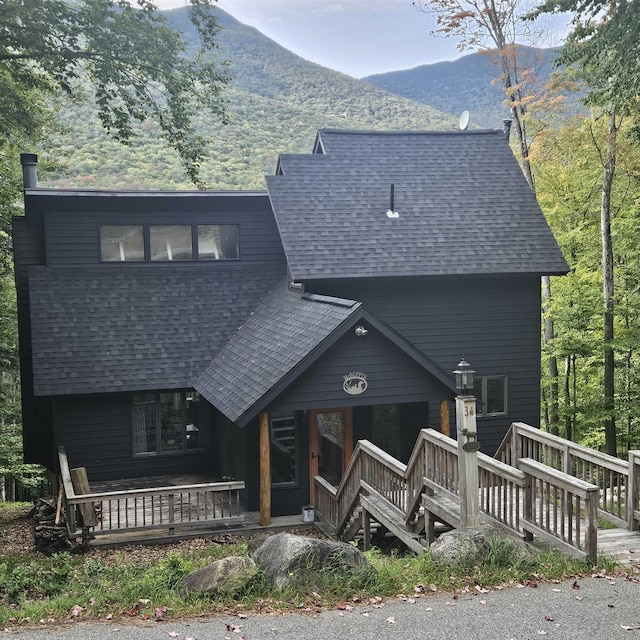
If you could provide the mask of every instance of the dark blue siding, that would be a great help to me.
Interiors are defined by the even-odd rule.
[[[366,307],[390,325],[446,371],[453,371],[463,356],[469,361],[479,376],[508,375],[508,414],[504,416],[478,418],[478,428],[484,452],[493,453],[512,421],[523,421],[535,426],[539,425],[540,371],[540,282],[537,276],[495,277],[477,276],[462,278],[405,279],[401,282],[358,280],[313,283],[306,288],[320,293],[356,299],[363,302]]]

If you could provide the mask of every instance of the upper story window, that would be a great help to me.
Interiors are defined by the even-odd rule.
[[[239,257],[239,234],[237,225],[198,225],[198,259],[205,260],[236,259]]]
[[[144,250],[144,238],[142,225],[117,225],[113,226],[100,226],[100,237],[101,261],[144,261],[145,257]]]
[[[499,415],[507,413],[507,376],[481,376],[474,379],[474,395],[478,401],[477,416],[484,417]]]
[[[184,261],[235,260],[240,257],[240,243],[239,224],[180,224],[146,225],[101,225],[99,229],[100,237],[100,258],[102,262],[145,261],[161,262],[166,261]]]
[[[191,225],[150,225],[150,256],[152,261],[192,260],[193,258]]]

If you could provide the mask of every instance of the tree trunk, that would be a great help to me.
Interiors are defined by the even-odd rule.
[[[549,381],[547,390],[548,422],[547,427],[548,431],[556,435],[558,434],[559,412],[559,396],[558,373],[557,358],[553,353],[549,353],[546,358],[547,370],[547,374]],[[552,345],[555,334],[553,320],[549,311],[549,305],[551,297],[551,285],[549,276],[542,276],[542,306],[544,333],[543,334],[543,341],[545,346]]]
[[[603,334],[604,356],[604,371],[603,375],[605,448],[606,453],[610,455],[617,455],[615,412],[615,384],[614,379],[615,367],[613,341],[614,337],[614,274],[613,251],[611,231],[611,195],[616,163],[617,137],[616,110],[612,106],[609,119],[606,158],[603,175],[601,206],[602,273],[603,293]]]
[[[569,440],[573,440],[573,435],[572,414],[570,410],[571,404],[570,380],[572,371],[572,366],[571,355],[567,355],[565,359],[565,368],[563,389],[564,397],[564,405],[566,410],[565,417],[565,437]]]

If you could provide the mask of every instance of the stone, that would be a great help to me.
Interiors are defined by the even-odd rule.
[[[267,581],[277,589],[294,588],[302,588],[312,590],[320,587],[327,574],[348,576],[361,571],[374,571],[361,551],[354,546],[331,540],[299,536],[287,533],[281,533],[268,538],[255,552],[254,559],[258,567],[264,574]]]
[[[514,563],[531,559],[532,555],[525,542],[518,538],[499,531],[490,524],[484,524],[476,527],[469,527],[452,530],[442,534],[430,547],[431,556],[434,561],[440,564],[454,565],[463,563],[468,564],[481,564],[487,560],[494,540],[504,540],[510,547],[508,557]]]
[[[244,556],[231,556],[216,561],[201,569],[192,572],[185,576],[180,586],[180,592],[184,594],[193,593],[203,593],[211,595],[219,594],[231,595],[240,592],[258,572],[257,566],[251,558]]]

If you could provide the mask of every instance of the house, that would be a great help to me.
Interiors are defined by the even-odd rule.
[[[272,515],[296,513],[313,498],[310,479],[317,473],[338,484],[356,441],[367,438],[405,463],[421,427],[450,428],[449,405],[455,395],[452,371],[464,356],[476,371],[479,439],[485,452],[493,453],[512,421],[540,424],[540,275],[566,274],[567,266],[502,131],[368,132],[320,129],[311,155],[282,155],[263,192],[108,192],[41,189],[26,182],[24,216],[13,220],[23,394],[25,460],[56,469],[55,448],[64,444],[71,466],[85,466],[91,481],[194,472],[245,480],[244,506],[255,511],[269,496]]]

